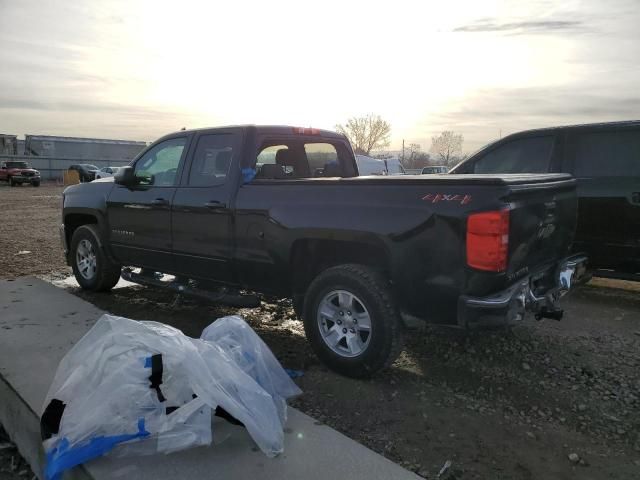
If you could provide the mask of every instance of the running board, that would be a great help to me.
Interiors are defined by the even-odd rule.
[[[238,293],[230,293],[227,287],[220,287],[219,291],[204,290],[181,283],[177,281],[163,281],[157,278],[147,276],[134,273],[130,268],[124,268],[120,274],[123,279],[136,284],[149,285],[174,291],[179,294],[183,295],[197,297],[215,303],[230,306],[245,308],[255,308],[260,306],[260,299],[255,295],[245,295]]]

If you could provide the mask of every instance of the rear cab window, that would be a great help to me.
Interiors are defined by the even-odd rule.
[[[264,135],[260,140],[255,162],[256,175],[255,180],[292,180],[316,178],[350,177],[355,176],[355,170],[351,153],[346,144],[339,139],[312,136],[306,137],[289,136],[289,137]]]
[[[494,148],[475,161],[473,167],[473,173],[483,174],[492,173],[548,173],[550,169],[555,137],[551,135],[515,139]]]

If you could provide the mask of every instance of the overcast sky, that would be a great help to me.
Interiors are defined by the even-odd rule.
[[[429,148],[431,135],[449,129],[465,134],[465,150],[470,152],[501,135],[528,128],[575,123],[640,118],[640,0],[488,1],[315,1],[172,1],[0,0],[0,133],[25,133],[149,140],[178,129],[241,123],[273,123],[330,128],[352,116],[374,112],[392,123],[392,148],[399,148],[403,138]]]

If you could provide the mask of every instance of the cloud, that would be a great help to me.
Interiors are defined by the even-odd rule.
[[[574,119],[582,116],[590,117],[590,121],[599,121],[599,118],[636,118],[640,109],[640,94],[629,92],[624,96],[617,92],[595,92],[587,88],[564,86],[558,87],[544,87],[488,89],[478,90],[468,97],[467,106],[456,111],[455,115],[472,116],[474,111],[481,112],[483,118],[503,119],[507,117],[515,117],[538,118],[545,122],[563,121],[567,119]]]
[[[582,21],[572,20],[546,20],[526,21],[500,22],[490,19],[481,19],[471,23],[455,28],[453,32],[478,33],[483,33],[487,32],[511,34],[513,35],[534,34],[562,32],[581,33],[591,30]]]
[[[419,133],[415,141],[429,146],[431,136],[443,130],[453,130],[463,134],[465,139],[464,151],[473,151],[498,137],[528,129],[577,124],[639,119],[640,105],[640,93],[630,90],[625,94],[613,91],[593,91],[586,87],[555,86],[551,87],[505,88],[478,89],[468,94],[456,105],[452,105],[447,110],[431,115],[422,122],[417,129]]]

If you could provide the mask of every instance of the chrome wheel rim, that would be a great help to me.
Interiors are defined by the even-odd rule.
[[[95,277],[97,264],[96,257],[93,245],[89,240],[84,239],[79,242],[76,252],[76,264],[78,271],[83,278],[87,280],[91,280]]]
[[[319,303],[317,314],[317,322],[321,336],[326,345],[335,353],[343,357],[355,357],[361,355],[367,348],[370,342],[371,334],[371,317],[363,302],[354,294],[345,290],[333,290],[326,294]]]

